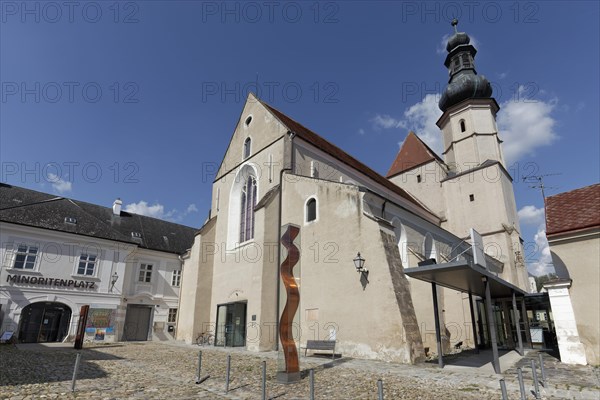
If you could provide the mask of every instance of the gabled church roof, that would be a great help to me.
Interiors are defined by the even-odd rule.
[[[182,254],[192,246],[196,229],[186,226],[141,215],[121,211],[120,216],[115,216],[110,208],[6,184],[0,182],[0,221],[39,228],[116,241],[130,243],[143,248],[170,253]],[[139,233],[141,237],[137,238],[132,236],[132,232]],[[72,223],[68,223],[66,219],[71,219]]]
[[[564,233],[595,227],[600,227],[600,184],[596,184],[545,198],[546,234],[549,235]]]
[[[386,176],[390,178],[401,173],[434,160],[437,160],[443,164],[443,162],[439,156],[417,136],[414,132],[410,131],[403,143],[402,146],[390,168]]]
[[[269,105],[261,101],[261,103],[284,125],[291,131],[304,140],[327,153],[342,162],[369,177],[374,181],[409,201],[428,213],[432,213],[427,209],[404,190],[375,171],[311,130]]]

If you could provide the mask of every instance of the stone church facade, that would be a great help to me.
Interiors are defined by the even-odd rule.
[[[176,338],[191,343],[202,332],[214,333],[214,345],[243,346],[252,351],[266,351],[278,348],[278,321],[286,298],[278,269],[287,254],[279,242],[286,226],[295,226],[300,230],[295,242],[301,254],[293,273],[300,293],[299,306],[294,326],[294,338],[300,346],[312,339],[336,338],[336,351],[346,356],[412,363],[423,359],[427,348],[436,349],[431,285],[405,276],[404,269],[430,259],[442,264],[458,257],[470,257],[469,228],[475,228],[483,235],[489,268],[505,280],[527,291],[527,273],[524,265],[514,196],[510,177],[505,168],[495,118],[499,108],[484,77],[476,74],[473,64],[474,49],[465,33],[455,33],[448,42],[449,85],[439,105],[444,113],[438,122],[445,145],[443,160],[411,133],[406,139],[386,178],[291,118],[250,94],[247,100],[213,184],[210,217],[196,235],[194,245],[185,258]],[[473,345],[468,298],[465,294],[441,287],[438,294],[445,349],[457,342]],[[357,273],[353,261],[359,252],[369,272]]]

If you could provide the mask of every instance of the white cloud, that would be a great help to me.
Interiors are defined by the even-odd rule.
[[[47,176],[47,180],[51,183],[53,188],[58,192],[62,194],[63,193],[72,191],[72,182],[64,180],[55,174],[51,173],[50,172]]]
[[[518,210],[518,215],[521,225],[526,225],[537,226],[537,230],[533,237],[534,243],[524,243],[525,260],[528,271],[534,275],[544,275],[553,272],[553,264],[549,246],[546,236],[545,227],[545,212],[543,208],[538,208],[532,205],[527,205]]]
[[[544,226],[540,226],[534,236],[535,247],[536,253],[533,260],[529,260],[530,262],[526,259],[528,271],[535,275],[544,275],[554,271],[550,249],[547,240]],[[527,255],[527,247],[525,251]]]
[[[358,131],[358,132],[360,135],[364,135],[365,133],[364,129],[360,128]]]
[[[185,211],[181,212],[176,209],[173,209],[169,211],[165,211],[165,206],[157,202],[152,205],[142,199],[140,202],[127,204],[124,208],[124,211],[173,222],[181,222],[188,214],[198,212],[197,206],[193,203],[188,205]]]
[[[527,205],[518,210],[518,215],[521,225],[530,225],[539,226],[544,223],[544,208],[538,208],[532,205]]]
[[[397,119],[388,115],[383,115],[377,114],[371,121],[376,129],[401,129],[405,131],[411,130],[416,134],[439,155],[442,150],[442,138],[441,133],[436,123],[442,113],[438,106],[439,95],[433,94],[427,94],[422,101],[413,105],[404,111],[403,119]]]
[[[497,120],[500,138],[504,141],[503,148],[506,164],[509,165],[525,156],[533,155],[538,148],[552,144],[559,137],[555,131],[556,120],[551,115],[556,104],[556,100],[551,100],[547,102],[540,100],[525,100],[521,99],[521,101],[508,101],[502,104]],[[521,86],[519,93],[523,90]]]
[[[402,127],[401,121],[394,118],[386,114],[378,114],[371,119],[374,128],[378,130],[381,129],[399,128]]]
[[[153,205],[150,205],[145,201],[142,200],[137,203],[131,203],[126,205],[124,209],[125,211],[137,214],[151,217],[161,219],[169,219],[173,215],[173,211],[165,213],[164,206],[161,204],[157,203]]]
[[[522,86],[519,90],[519,101],[507,101],[502,104],[497,120],[500,138],[504,141],[503,148],[506,165],[510,165],[526,156],[533,155],[539,147],[547,146],[556,141],[559,137],[555,130],[556,121],[551,114],[557,103],[556,99],[547,101],[539,100],[524,100],[524,90]],[[413,105],[404,111],[404,119],[398,119],[386,114],[377,114],[371,121],[375,129],[400,129],[413,131],[439,155],[443,149],[442,136],[436,123],[442,113],[438,106],[439,95],[428,93],[422,101]]]

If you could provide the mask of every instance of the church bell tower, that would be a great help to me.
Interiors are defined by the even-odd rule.
[[[458,173],[482,164],[487,161],[497,161],[504,165],[496,123],[496,117],[499,107],[492,95],[492,88],[489,81],[482,75],[478,75],[475,68],[474,59],[477,52],[466,33],[456,31],[458,22],[455,18],[452,22],[455,32],[449,39],[446,47],[448,54],[444,64],[448,70],[449,76],[449,82],[439,101],[439,107],[444,113],[437,123],[438,127],[442,130],[444,146],[443,154],[451,172]]]
[[[436,123],[442,132],[444,145],[443,156],[448,169],[447,177],[441,181],[446,201],[446,218],[444,227],[462,238],[468,238],[470,228],[474,228],[482,235],[486,253],[501,261],[503,265],[499,273],[502,278],[522,288],[527,288],[527,273],[523,259],[523,248],[511,176],[506,169],[496,122],[496,115],[500,107],[492,96],[492,88],[489,81],[482,75],[477,74],[474,62],[476,50],[467,34],[456,29],[458,22],[455,18],[452,22],[454,33],[449,39],[446,47],[448,54],[444,62],[449,74],[449,82],[439,101],[439,106],[443,113]]]

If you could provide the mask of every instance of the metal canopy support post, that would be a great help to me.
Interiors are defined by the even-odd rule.
[[[521,302],[521,314],[524,321],[524,326],[526,339],[528,343],[528,347],[532,349],[533,349],[533,345],[531,337],[531,333],[529,324],[529,320],[526,309],[525,298],[523,298]]]
[[[434,319],[435,323],[436,337],[438,357],[438,364],[440,368],[444,367],[443,357],[443,353],[441,339],[441,333],[439,317],[439,312],[437,292],[436,284],[432,282],[432,290],[434,313]]]
[[[492,345],[493,357],[492,363],[496,374],[500,374],[501,372],[499,360],[499,356],[497,342],[497,336],[495,319],[492,307],[489,280],[484,277],[485,290],[485,294],[486,312],[488,319],[489,334]]]
[[[506,334],[506,340],[509,348],[516,348],[512,332],[512,328],[510,318],[510,310],[508,305],[508,301],[503,300],[502,302],[504,331]]]
[[[523,356],[524,354],[522,339],[521,335],[520,320],[519,312],[517,308],[516,294],[513,290],[512,299],[512,301],[513,311],[515,323],[518,342],[518,350],[520,355]]]
[[[477,333],[476,322],[474,314],[474,308],[472,294],[471,292],[468,293],[469,297],[470,313],[472,328],[473,339],[475,352],[479,354],[479,349],[477,337]]]

